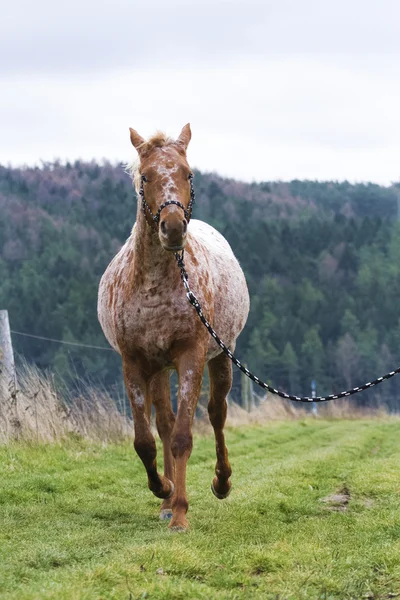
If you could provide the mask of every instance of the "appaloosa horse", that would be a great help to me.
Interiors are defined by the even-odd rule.
[[[162,500],[160,518],[171,518],[170,528],[181,531],[187,528],[186,466],[192,450],[192,423],[201,388],[204,365],[208,363],[210,383],[209,416],[215,433],[217,461],[212,491],[221,500],[229,494],[231,471],[223,431],[227,410],[226,398],[232,384],[232,370],[230,361],[203,326],[186,297],[174,253],[185,248],[185,261],[191,286],[202,306],[204,313],[230,348],[234,349],[236,340],[246,321],[249,308],[249,297],[244,275],[227,241],[214,229],[202,221],[190,220],[192,174],[185,154],[192,134],[188,123],[175,141],[159,133],[146,141],[134,130],[130,128],[130,138],[139,155],[139,164],[131,170],[139,194],[136,223],[128,240],[109,265],[101,280],[99,291],[98,312],[100,323],[109,342],[121,355],[126,389],[132,406],[135,434],[134,446],[147,472],[149,489]],[[163,444],[164,458],[164,475],[158,474],[156,462],[156,445],[150,426],[151,405],[156,409],[156,425]],[[177,371],[179,380],[178,407],[176,417],[170,404],[169,372],[172,368]],[[152,218],[158,214],[158,221]]]

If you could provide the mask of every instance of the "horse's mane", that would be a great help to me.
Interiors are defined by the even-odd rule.
[[[159,148],[170,145],[174,144],[176,141],[169,137],[164,133],[159,131],[147,140],[142,143],[137,149],[139,152],[143,150],[150,151],[155,148]],[[140,176],[139,171],[140,161],[138,158],[132,163],[126,165],[126,171],[131,177],[135,187],[137,194],[140,186]]]

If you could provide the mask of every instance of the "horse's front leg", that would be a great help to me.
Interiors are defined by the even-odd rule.
[[[126,389],[131,403],[134,422],[135,435],[134,444],[135,449],[143,463],[147,473],[149,489],[159,498],[168,498],[172,495],[174,488],[173,483],[167,478],[161,475],[157,471],[156,455],[157,453],[155,440],[150,428],[150,417],[151,405],[146,401],[146,397],[149,398],[148,387],[148,383],[143,377],[137,364],[133,361],[124,359],[123,364],[123,370]]]
[[[186,472],[187,462],[192,452],[192,424],[201,388],[205,359],[205,354],[194,347],[180,357],[177,363],[177,370],[179,379],[178,408],[176,420],[172,433],[171,444],[172,453],[175,459],[175,490],[172,500],[172,509],[173,515],[169,528],[184,531],[188,526],[186,515],[188,508],[188,502],[186,492]]]
[[[158,432],[163,444],[164,468],[164,476],[174,483],[175,480],[175,462],[171,450],[171,436],[175,420],[175,416],[171,406],[170,395],[170,375],[168,371],[162,371],[152,377],[148,389],[151,401],[154,405],[156,410],[156,423]],[[171,519],[172,515],[172,511],[171,498],[164,500],[161,506],[160,519],[165,520]]]

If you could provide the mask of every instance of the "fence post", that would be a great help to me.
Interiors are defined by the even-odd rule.
[[[249,380],[246,375],[242,372],[241,373],[241,392],[242,408],[248,412],[250,412],[250,407],[251,409],[250,403],[249,384]]]
[[[14,357],[9,324],[8,311],[6,310],[0,310],[0,375],[5,378],[7,386],[13,386],[15,383],[15,374]]]

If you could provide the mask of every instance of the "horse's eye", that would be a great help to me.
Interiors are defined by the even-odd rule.
[[[188,180],[194,179],[193,178],[193,173],[190,173],[188,176]]]
[[[141,178],[142,182],[146,182],[148,181],[146,176],[145,175],[141,175]]]

